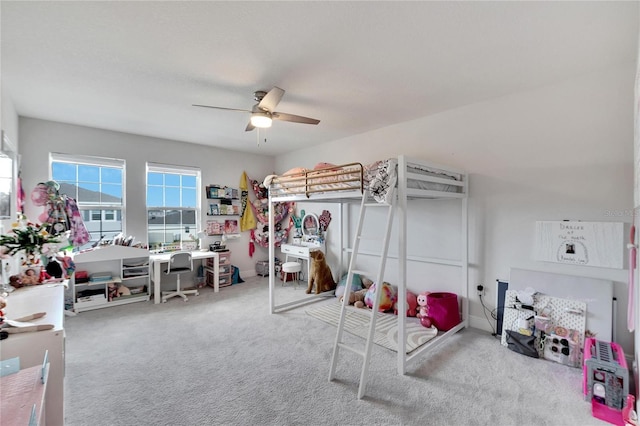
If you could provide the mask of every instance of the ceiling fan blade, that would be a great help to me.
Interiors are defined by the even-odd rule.
[[[199,107],[210,108],[214,109],[227,110],[234,111],[247,112],[251,112],[251,110],[240,109],[221,107],[204,105],[192,104],[192,106]]]
[[[255,126],[252,125],[250,121],[245,129],[245,131],[251,131],[255,129]]]
[[[283,89],[274,86],[262,99],[258,104],[259,108],[266,111],[273,112],[275,108],[278,104],[282,98],[285,92]]]
[[[317,125],[321,121],[316,119],[285,113],[279,112],[272,112],[272,118],[278,120],[292,122]]]

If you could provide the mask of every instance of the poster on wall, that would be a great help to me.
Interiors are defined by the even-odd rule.
[[[620,222],[592,222],[570,221],[537,221],[535,233],[534,260],[586,266],[622,269],[625,244],[623,240],[624,224]]]

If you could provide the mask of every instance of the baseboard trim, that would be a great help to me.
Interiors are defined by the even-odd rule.
[[[472,328],[478,329],[492,333],[494,332],[494,331],[487,321],[486,317],[481,317],[469,315],[469,326]],[[495,327],[495,324],[492,325]]]

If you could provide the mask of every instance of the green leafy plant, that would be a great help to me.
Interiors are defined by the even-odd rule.
[[[12,229],[7,233],[0,236],[0,245],[3,249],[4,254],[12,255],[23,250],[27,255],[52,254],[58,251],[62,238],[51,234],[46,230],[48,224],[36,224],[27,220],[24,215],[20,215],[18,221],[12,224]]]

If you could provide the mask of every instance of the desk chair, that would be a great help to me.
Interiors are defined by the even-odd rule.
[[[188,299],[186,294],[192,294],[199,295],[198,289],[188,290],[181,290],[180,274],[194,271],[193,270],[193,264],[190,252],[176,252],[171,254],[167,267],[164,271],[165,274],[170,275],[176,275],[176,280],[177,282],[175,291],[162,291],[162,302],[165,303],[170,298],[176,296],[181,296],[186,302]]]

